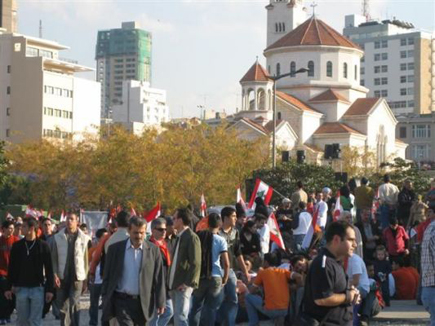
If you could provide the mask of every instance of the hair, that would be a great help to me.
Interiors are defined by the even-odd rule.
[[[182,220],[184,226],[189,226],[192,220],[192,211],[187,208],[178,208],[177,211],[177,218]]]
[[[345,197],[349,198],[350,194],[350,189],[347,185],[343,185],[340,189],[340,195]]]
[[[325,234],[326,241],[327,243],[331,243],[334,237],[334,236],[338,235],[342,241],[343,241],[346,235],[348,227],[349,228],[353,228],[351,227],[353,226],[346,221],[335,221],[337,222],[332,222],[328,227]]]
[[[246,213],[241,203],[236,203],[236,206],[235,204],[237,218],[244,217],[246,217]]]
[[[24,218],[23,220],[23,224],[25,223],[29,228],[34,227],[36,233],[36,229],[38,228],[38,221],[36,219],[29,217],[28,218]]]
[[[174,224],[173,220],[171,216],[167,216],[166,218],[165,216],[166,225],[169,226],[173,226]]]
[[[383,178],[383,180],[386,184],[387,183],[391,181],[390,175],[389,174],[385,174]]]
[[[367,185],[369,180],[365,177],[362,177],[361,182],[361,184],[366,185]]]
[[[2,223],[2,228],[6,229],[7,228],[11,225],[14,225],[14,222],[10,220],[7,220]]]
[[[146,222],[147,223],[145,219],[141,217],[134,216],[130,218],[128,223],[128,227],[130,230],[132,226],[139,227],[141,227],[146,226]]]
[[[82,223],[80,226],[80,229],[85,228],[87,228],[87,224],[86,223]]]
[[[226,207],[224,207],[221,211],[222,220],[225,221],[225,219],[229,217],[235,212],[236,212],[236,209],[232,207],[228,206]]]
[[[221,217],[216,213],[210,213],[208,217],[208,224],[209,228],[213,228],[214,229],[219,227],[221,223]]]
[[[366,268],[368,269],[369,266],[374,266],[374,262],[371,260],[367,260],[366,263]]]
[[[248,220],[244,225],[242,230],[245,231],[251,232],[250,229],[251,228],[254,226],[255,226],[255,222],[252,220]]]
[[[253,216],[255,216],[255,221],[258,222],[262,221],[263,220],[267,221],[268,218],[266,218],[268,217],[260,213],[257,213]]]
[[[404,267],[405,265],[404,259],[401,257],[395,257],[391,259],[392,261],[392,263],[396,263],[397,264],[401,267]]]
[[[153,220],[152,219],[151,226],[151,230],[152,230],[163,224],[167,225],[166,224],[166,219],[165,219],[161,217],[158,218]]]
[[[129,215],[126,211],[122,210],[117,214],[116,219],[115,219],[118,226],[119,227],[127,227],[130,225],[129,222]]]
[[[290,260],[290,265],[294,267],[299,261],[305,260],[303,259],[308,260],[308,258],[306,256],[302,255],[297,255],[293,256]]]
[[[51,219],[46,217],[47,218],[43,218],[41,222],[43,224],[48,221],[51,223],[53,223]]]
[[[279,252],[280,251],[273,251],[275,252],[265,254],[264,257],[264,259],[269,265],[270,266],[276,267],[280,265],[281,263],[281,256]]]
[[[302,181],[297,181],[297,186],[300,190],[301,189],[303,188],[303,184]]]
[[[99,239],[103,236],[103,234],[107,232],[108,231],[104,228],[101,228],[97,230],[95,234],[96,238]]]
[[[298,205],[301,210],[307,209],[306,208],[306,203],[302,201],[300,201]]]
[[[389,224],[392,225],[396,225],[398,224],[398,220],[396,216],[392,215],[394,216],[390,216],[389,219]]]
[[[375,251],[377,252],[379,251],[386,252],[386,247],[383,245],[377,245]]]

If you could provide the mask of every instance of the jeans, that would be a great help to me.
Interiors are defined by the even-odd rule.
[[[42,313],[44,305],[44,289],[41,285],[40,287],[17,287],[15,295],[16,295],[17,322],[17,326],[42,326]]]
[[[230,269],[228,281],[221,292],[221,297],[220,301],[222,303],[218,311],[218,320],[222,323],[226,322],[228,326],[236,326],[236,320],[238,308],[238,299],[236,291],[237,279],[234,270]]]
[[[101,294],[102,286],[102,284],[90,284],[89,288],[90,292],[90,301],[89,314],[90,318],[89,325],[92,326],[97,326],[98,324],[98,318],[99,302]]]
[[[161,315],[154,315],[152,319],[150,320],[149,325],[150,326],[166,326],[169,322],[173,315],[173,306],[172,299],[167,299],[166,302],[165,308],[165,312]]]
[[[60,289],[57,290],[57,298],[58,306],[60,310],[61,326],[80,326],[80,298],[82,291],[83,285],[83,281],[79,281],[68,283],[62,280]]]
[[[263,314],[272,319],[279,317],[284,317],[288,314],[288,309],[283,309],[269,310],[263,307],[263,300],[260,296],[251,294],[247,294],[245,297],[246,308],[247,310],[249,321],[248,326],[255,326],[259,325],[258,310]]]
[[[176,290],[171,290],[170,294],[172,299],[174,310],[174,326],[188,326],[188,316],[190,308],[190,300],[192,295],[193,289],[192,287],[188,287],[183,291]]]
[[[435,287],[433,286],[431,287],[422,287],[422,299],[423,305],[430,315],[430,326],[435,326]]]
[[[189,326],[196,326],[203,325],[215,326],[216,314],[221,302],[222,282],[222,277],[213,277],[210,279],[201,279],[199,283],[199,287],[193,292],[192,299],[192,305],[191,310],[189,316]],[[201,319],[201,316],[206,317]]]
[[[382,230],[383,230],[389,226],[389,217],[395,214],[395,210],[390,208],[390,206],[386,205],[382,205],[380,206],[381,224]]]

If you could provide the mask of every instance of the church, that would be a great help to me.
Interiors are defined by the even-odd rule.
[[[398,122],[384,98],[367,98],[368,89],[360,85],[360,63],[365,51],[312,14],[308,20],[302,0],[270,0],[267,10],[267,44],[264,53],[267,68],[263,67],[257,60],[240,81],[242,92],[242,108],[234,117],[233,124],[241,138],[252,140],[261,137],[269,137],[272,141],[273,129],[273,107],[276,100],[276,141],[278,150],[289,151],[291,157],[296,157],[296,151],[302,151],[309,162],[321,163],[327,145],[354,146],[362,150],[368,149],[376,153],[378,165],[392,157],[404,158],[407,145],[395,137],[395,127]],[[274,77],[280,76],[286,74],[291,75],[274,81]],[[274,91],[274,82],[276,83],[276,97]]]

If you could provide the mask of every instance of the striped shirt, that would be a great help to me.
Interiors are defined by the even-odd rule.
[[[431,287],[435,286],[435,221],[432,221],[430,225],[427,228],[424,234],[423,238],[421,254],[421,263],[422,285],[424,287]]]

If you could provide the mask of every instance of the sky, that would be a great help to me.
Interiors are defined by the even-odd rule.
[[[42,32],[43,38],[56,41],[71,48],[59,56],[77,60],[81,64],[95,68],[95,44],[98,30],[120,28],[123,21],[137,21],[143,29],[153,33],[152,70],[152,86],[167,90],[167,101],[173,118],[199,116],[201,106],[218,111],[234,113],[241,101],[241,89],[239,81],[255,61],[258,55],[260,63],[265,64],[263,52],[266,46],[266,6],[270,0],[18,0],[18,24],[19,33],[37,37],[39,33],[39,21],[42,20]],[[394,17],[414,24],[417,28],[429,31],[435,31],[435,0],[370,0],[370,13],[373,18],[385,19]],[[345,15],[361,13],[363,0],[316,0],[316,16],[341,33],[343,28]],[[311,16],[313,1],[304,1],[307,11]],[[84,78],[94,78],[94,74],[88,74]]]

